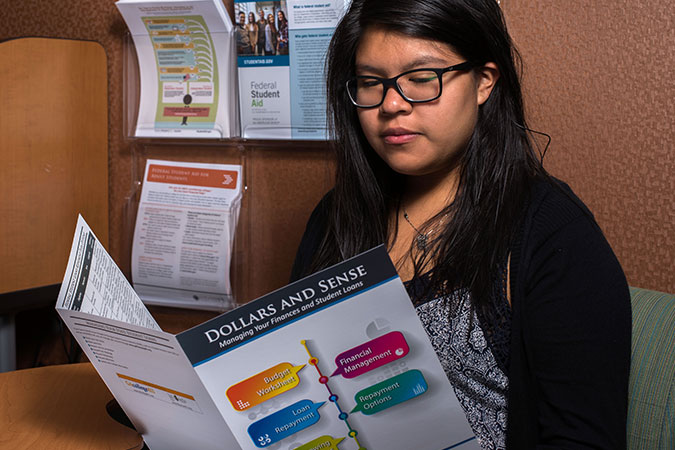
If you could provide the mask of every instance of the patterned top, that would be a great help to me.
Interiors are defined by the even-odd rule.
[[[471,295],[466,289],[460,289],[447,296],[438,297],[424,302],[417,302],[416,310],[462,407],[477,439],[483,449],[504,449],[506,444],[508,380],[506,373],[508,362],[509,327],[498,326],[510,323],[510,309],[506,296],[504,275],[494,298],[497,313],[496,318],[490,321],[471,307]],[[408,282],[406,286],[415,300],[413,282]],[[493,327],[484,327],[482,323],[490,323]],[[496,331],[486,333],[484,328]]]

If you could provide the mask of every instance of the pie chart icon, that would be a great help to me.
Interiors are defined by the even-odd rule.
[[[391,331],[391,326],[390,322],[386,319],[382,318],[377,318],[369,323],[366,328],[366,334],[369,338],[373,339],[380,336],[385,334]]]

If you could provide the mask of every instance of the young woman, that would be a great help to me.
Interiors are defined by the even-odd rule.
[[[256,54],[256,47],[258,40],[258,25],[256,21],[255,15],[253,12],[249,12],[248,17],[248,22],[246,26],[249,38],[251,48],[250,53],[252,54]]]
[[[265,36],[264,55],[276,55],[277,39],[277,31],[274,24],[274,17],[272,14],[268,14],[264,32],[265,32]]]
[[[520,83],[516,68],[517,56],[496,0],[355,0],[335,31],[328,53],[327,74],[329,119],[337,161],[336,185],[311,215],[292,270],[295,279],[384,243],[405,284],[481,447],[488,449],[571,448],[624,448],[631,321],[629,293],[623,271],[590,212],[565,184],[548,176],[535,152],[523,111]]]
[[[277,54],[284,55],[289,54],[289,35],[288,22],[283,11],[278,9],[277,14],[278,33],[277,50]]]

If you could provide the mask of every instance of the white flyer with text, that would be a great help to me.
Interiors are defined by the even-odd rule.
[[[242,196],[242,173],[240,165],[231,165],[147,160],[134,234],[132,253],[132,278],[136,291],[146,303],[179,306],[223,311],[234,306],[230,273],[233,246]]]
[[[78,221],[65,275],[55,308],[109,389],[151,449],[183,450],[190,447],[215,450],[225,448],[237,448],[233,437],[209,395],[196,375],[174,335],[162,331],[120,270],[80,215]]]

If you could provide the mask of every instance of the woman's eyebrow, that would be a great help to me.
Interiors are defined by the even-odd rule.
[[[358,72],[378,73],[382,73],[381,69],[378,68],[374,66],[367,64],[362,64],[356,63],[355,67],[355,71]]]
[[[448,63],[447,59],[429,55],[427,56],[422,56],[408,62],[399,68],[400,72],[399,73],[421,67],[444,68],[453,63]],[[380,74],[384,74],[386,71],[380,67],[369,64],[364,64],[356,62],[355,69],[358,72],[366,72]]]

